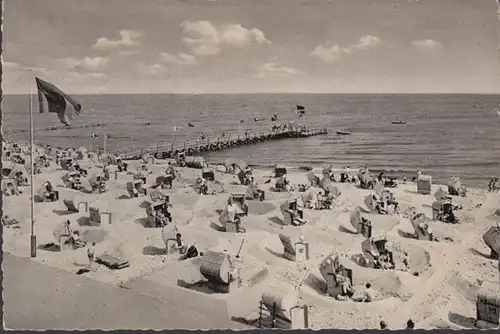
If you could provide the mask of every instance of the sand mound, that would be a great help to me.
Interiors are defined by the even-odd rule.
[[[87,229],[85,230],[80,230],[80,235],[82,240],[86,241],[88,243],[96,242],[97,243],[103,242],[108,234],[108,232],[104,230],[100,229]]]
[[[373,287],[379,294],[379,299],[384,299],[392,297],[398,298],[404,301],[410,299],[413,294],[413,290],[412,287],[419,284],[419,279],[406,273],[394,272],[386,272],[381,276],[370,281]]]
[[[263,202],[251,200],[246,202],[247,203],[249,210],[248,209],[249,214],[254,215],[265,215],[269,213],[277,208],[274,204],[266,202]]]

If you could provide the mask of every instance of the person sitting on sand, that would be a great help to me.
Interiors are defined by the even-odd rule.
[[[81,240],[79,233],[79,231],[75,230],[71,235],[67,242],[71,244],[74,250],[75,249],[85,247],[86,244],[85,241]]]
[[[415,325],[414,321],[411,319],[410,318],[407,322],[406,327],[406,329],[414,329]]]
[[[371,288],[371,284],[366,282],[365,289],[362,294],[361,302],[371,302],[375,300],[376,296],[376,292]]]
[[[381,322],[380,320],[380,329],[382,330],[387,329],[388,326],[386,322],[382,320]]]
[[[187,250],[185,257],[189,259],[189,258],[193,258],[198,256],[199,255],[201,256],[202,254],[198,252],[198,251],[195,245],[191,245]]]
[[[384,183],[385,176],[384,178],[384,172],[380,172],[382,173],[379,173],[378,177],[378,181],[382,183]]]
[[[388,214],[387,205],[385,205],[385,201],[378,201],[375,208],[379,214]]]
[[[409,271],[409,257],[407,252],[404,252],[403,262],[404,268],[403,270],[405,271]]]
[[[180,254],[184,254],[186,252],[187,248],[188,247],[184,244],[181,233],[176,233],[176,245],[178,250]]]
[[[399,215],[400,213],[400,208],[399,203],[396,199],[395,195],[393,195],[392,199],[387,201],[387,205],[393,205],[394,211],[394,213]]]
[[[365,288],[361,294],[354,297],[353,300],[353,301],[360,302],[371,302],[375,300],[376,298],[376,292],[371,288],[371,284],[370,283],[366,283]]]

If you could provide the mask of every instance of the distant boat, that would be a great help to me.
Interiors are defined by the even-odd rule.
[[[497,109],[496,111],[497,115],[499,115],[500,117],[500,110]]]
[[[337,130],[336,133],[340,135],[351,135],[352,133],[351,131],[345,130]]]
[[[148,121],[144,123],[144,125],[148,125],[147,126],[152,124]]]
[[[406,121],[392,121],[392,124],[406,124]]]

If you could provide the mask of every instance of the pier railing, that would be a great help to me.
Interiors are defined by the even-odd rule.
[[[284,129],[278,129],[267,131],[256,131],[252,132],[248,131],[243,134],[235,133],[196,139],[177,142],[165,143],[147,147],[130,147],[126,149],[118,149],[111,152],[125,159],[133,160],[142,158],[146,154],[151,154],[158,158],[163,159],[175,157],[178,152],[184,152],[188,155],[204,152],[211,152],[246,145],[273,140],[289,138],[302,138],[327,134],[328,132],[326,127],[315,127],[304,126],[300,127],[295,127]]]

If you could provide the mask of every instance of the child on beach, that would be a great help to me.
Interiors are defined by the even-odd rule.
[[[93,243],[88,247],[87,252],[87,254],[89,262],[89,266],[93,263],[95,254],[95,248],[96,244],[95,242],[91,242]]]

